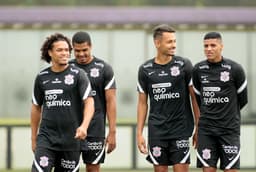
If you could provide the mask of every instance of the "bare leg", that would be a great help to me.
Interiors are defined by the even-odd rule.
[[[189,172],[189,164],[175,164],[173,167],[173,171],[176,172]]]
[[[168,172],[168,166],[162,165],[154,165],[154,172]]]
[[[238,170],[236,169],[227,169],[229,170],[224,170],[224,172],[238,172]]]
[[[203,172],[217,172],[217,169],[213,167],[203,167]]]
[[[86,164],[86,172],[100,172],[100,165],[98,164]]]

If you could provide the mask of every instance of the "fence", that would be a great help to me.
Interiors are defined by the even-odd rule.
[[[33,158],[33,154],[30,147],[30,129],[29,125],[0,125],[0,144],[1,142],[0,151],[1,152],[0,157],[0,169],[9,169],[30,168]],[[121,168],[134,169],[147,168],[152,166],[145,161],[145,156],[140,154],[137,150],[136,141],[136,124],[118,124],[117,129],[117,149],[106,157],[106,162],[102,167],[109,168]],[[256,126],[254,122],[247,123],[242,123],[241,130],[241,146],[242,150],[241,157],[241,168],[246,169],[256,169]],[[195,168],[196,157],[195,150],[191,147],[191,166]],[[146,135],[147,126],[145,129],[145,137]]]

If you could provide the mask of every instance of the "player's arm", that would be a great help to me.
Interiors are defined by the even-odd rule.
[[[193,74],[193,67],[191,62],[188,58],[187,60],[186,67],[185,66],[186,76],[186,83],[188,84],[188,88],[190,96],[190,99],[192,107],[194,117],[194,121],[195,125],[193,137],[193,145],[196,149],[197,145],[197,141],[198,129],[198,124],[200,113],[199,107],[197,101],[197,100],[193,87],[193,82],[192,78]]]
[[[83,106],[83,120],[80,126],[77,128],[75,136],[76,139],[85,139],[87,136],[87,130],[89,126],[91,120],[94,114],[94,100],[92,96],[92,90],[90,82],[88,77],[86,73],[81,69],[80,68],[78,87],[80,94],[81,98],[82,96]]]
[[[113,151],[116,147],[116,84],[114,74],[114,72],[111,66],[107,64],[105,64],[104,71],[104,83],[106,107],[106,113],[109,126],[109,130],[106,139],[107,153],[109,153]]]
[[[246,78],[245,73],[241,65],[237,65],[235,69],[236,69],[235,72],[234,77],[235,75],[235,84],[236,84],[238,100],[240,108],[241,109],[248,103],[247,86],[247,82]]]
[[[116,147],[116,89],[107,89],[109,90],[105,90],[106,102],[106,110],[109,127],[109,131],[106,139],[107,147],[107,153],[109,153],[113,151]]]
[[[200,95],[201,97],[200,88],[200,83],[198,78],[197,69],[195,68],[193,68],[192,73],[192,80],[193,90],[196,100],[197,103],[200,108],[201,103],[201,99]]]
[[[30,119],[31,133],[32,150],[34,153],[36,146],[36,141],[39,127],[41,119],[41,106],[33,104],[32,103],[31,110],[31,115]]]
[[[247,89],[246,87],[242,92],[238,92],[238,99],[240,107],[241,110],[248,102]]]
[[[85,139],[87,136],[87,130],[89,126],[89,124],[94,114],[94,102],[93,97],[87,97],[87,98],[83,100],[84,105],[83,108],[84,106],[83,113],[83,120],[80,126],[80,127],[77,128],[75,138],[78,139]]]
[[[198,105],[197,102],[195,94],[193,88],[193,86],[189,86],[189,90],[191,101],[193,112],[194,116],[195,128],[193,138],[193,145],[196,149],[197,147],[197,143],[198,127],[198,123],[200,114],[200,110]]]
[[[138,97],[137,112],[137,145],[140,152],[145,154],[147,153],[147,149],[145,140],[143,136],[143,130],[145,123],[145,122],[147,115],[148,108],[147,99],[147,94],[143,93],[138,93]]]

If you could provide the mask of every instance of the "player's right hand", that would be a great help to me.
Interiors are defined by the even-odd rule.
[[[87,134],[87,130],[80,126],[80,127],[77,128],[76,133],[74,138],[76,139],[83,140],[86,138]]]
[[[32,141],[31,146],[32,151],[35,152],[36,146],[36,141]]]
[[[141,153],[146,154],[148,153],[146,144],[145,140],[143,136],[137,136],[137,144],[138,148]]]

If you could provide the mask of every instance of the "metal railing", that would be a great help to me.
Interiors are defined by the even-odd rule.
[[[27,128],[31,127],[27,124],[4,125],[2,125],[0,124],[0,128],[5,128],[6,130],[6,146],[5,155],[6,163],[4,168],[7,169],[13,169],[13,155],[14,153],[12,145],[15,145],[12,138],[13,134],[13,130],[19,128]],[[139,163],[138,162],[138,154],[136,140],[136,124],[130,124],[126,123],[128,124],[118,124],[117,127],[117,131],[119,127],[124,127],[130,130],[131,133],[129,141],[130,139],[131,143],[131,157],[129,157],[131,161],[130,169],[136,169],[141,168]],[[251,126],[252,126],[255,135],[256,131],[256,123],[251,121],[246,121],[248,122],[243,122],[242,127]],[[255,159],[254,160],[255,162],[251,163],[254,165],[244,166],[242,167],[245,169],[256,169],[256,150],[255,152],[251,152],[249,153],[254,154]],[[250,146],[255,146],[256,140],[254,140],[254,143],[248,143],[252,145]]]

